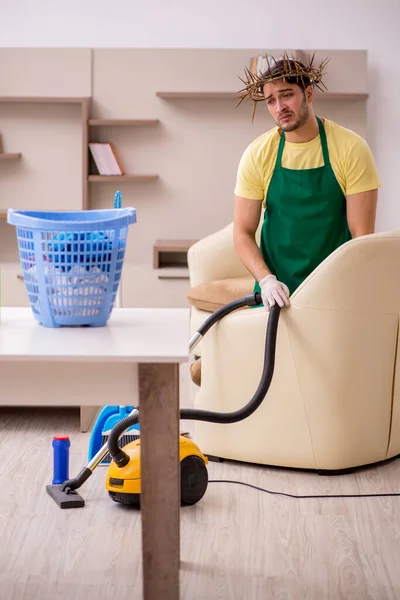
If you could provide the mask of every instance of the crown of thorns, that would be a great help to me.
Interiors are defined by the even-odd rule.
[[[275,82],[279,80],[291,79],[305,87],[309,85],[318,88],[321,92],[327,89],[322,79],[326,65],[330,59],[326,58],[315,64],[315,53],[311,56],[305,64],[290,56],[285,52],[282,58],[277,60],[265,54],[267,69],[264,71],[253,72],[249,69],[245,67],[245,79],[239,78],[246,86],[237,93],[240,100],[237,107],[245,100],[251,100],[254,102],[253,111],[253,121],[256,109],[257,102],[265,100],[263,87],[267,83]]]

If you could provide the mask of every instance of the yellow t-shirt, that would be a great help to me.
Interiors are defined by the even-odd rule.
[[[338,182],[345,196],[379,188],[381,185],[372,153],[366,141],[356,133],[327,119],[323,119],[326,134],[329,155],[332,168]],[[247,147],[240,160],[234,193],[239,196],[250,199],[263,200],[264,207],[269,184],[274,170],[280,137],[280,129],[276,127],[258,137]],[[282,159],[282,167],[295,170],[308,169],[320,167],[324,165],[320,135],[312,140],[304,143],[285,142]]]

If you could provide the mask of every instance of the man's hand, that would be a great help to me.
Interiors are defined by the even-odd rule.
[[[268,275],[262,279],[259,283],[261,290],[261,295],[265,309],[268,311],[277,303],[281,307],[289,305],[289,295],[290,293],[288,287],[283,283],[277,280],[276,275]]]

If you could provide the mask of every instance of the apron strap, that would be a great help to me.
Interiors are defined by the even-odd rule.
[[[325,166],[330,166],[330,161],[327,142],[326,134],[324,126],[322,122],[318,116],[316,116],[318,124],[323,156]],[[285,132],[281,130],[280,140],[277,153],[275,165],[274,169],[280,168],[282,159],[285,141]]]
[[[324,126],[322,122],[318,116],[316,116],[319,128],[320,138],[321,143],[324,162],[325,167],[326,166],[330,166],[330,161],[327,142],[326,134]]]
[[[285,134],[281,129],[281,133],[279,145],[276,160],[274,170],[281,167],[281,163],[283,152],[285,140]]]

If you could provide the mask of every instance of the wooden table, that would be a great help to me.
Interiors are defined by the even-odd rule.
[[[189,322],[189,309],[139,309],[119,308],[114,310],[107,326],[99,328],[44,328],[35,321],[30,308],[0,308],[0,375],[3,393],[8,390],[8,405],[32,404],[77,405],[71,385],[79,386],[84,385],[82,374],[95,363],[106,366],[124,363],[129,369],[129,384],[132,390],[132,398],[139,397],[140,407],[142,484],[141,504],[143,568],[143,600],[179,600],[180,525],[179,409],[179,364],[188,360]],[[62,393],[63,382],[58,381],[58,391],[52,378],[60,363],[68,363],[79,371],[79,377],[63,381],[71,393]],[[92,377],[90,383],[92,392],[80,397],[79,404],[99,405],[95,387],[104,384]],[[114,394],[106,404],[121,404],[119,396]],[[43,391],[40,403],[35,395],[36,383]],[[40,368],[47,367],[48,378],[44,383]],[[24,370],[31,368],[29,377],[22,377]]]

